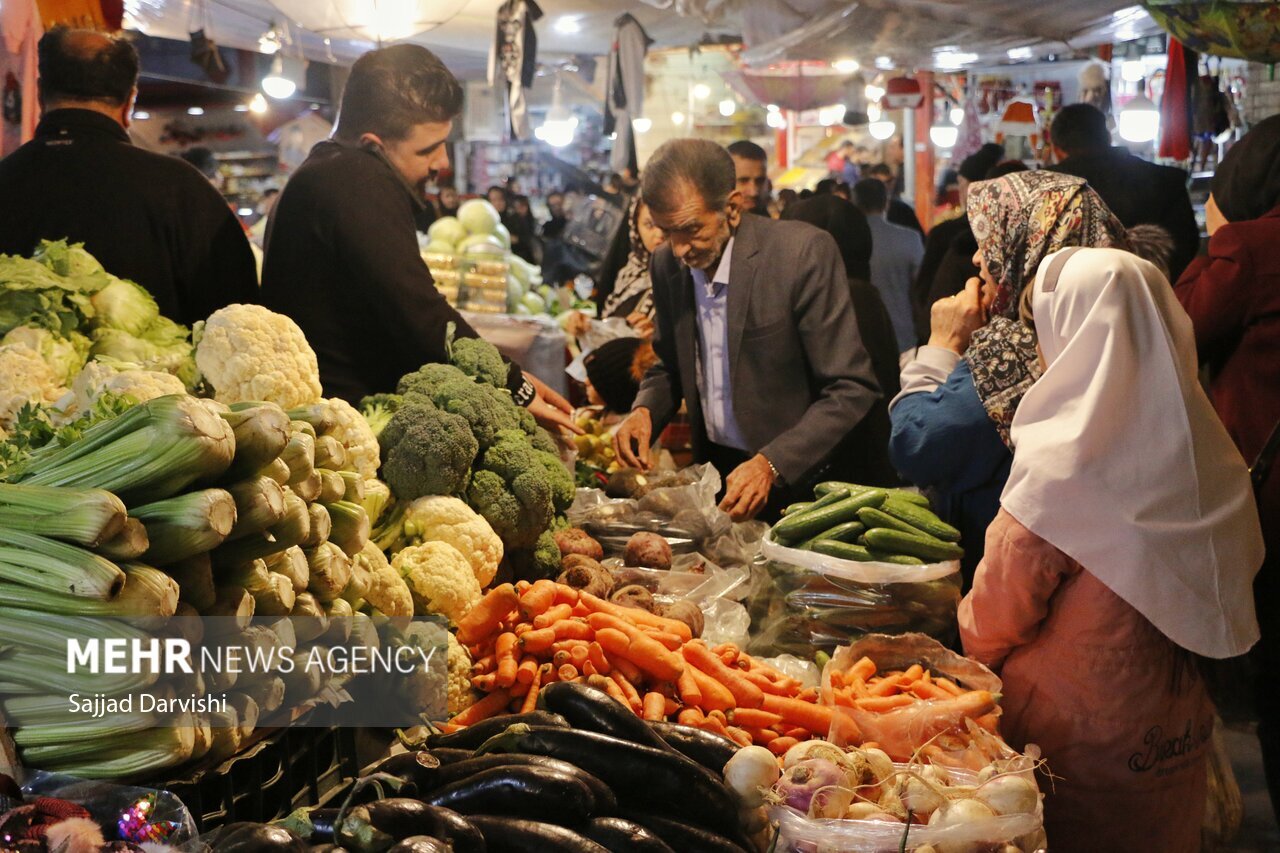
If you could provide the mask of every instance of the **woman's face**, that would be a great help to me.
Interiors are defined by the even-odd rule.
[[[982,282],[981,295],[983,308],[989,310],[997,295],[998,285],[988,268],[988,266],[980,248],[972,257],[972,261],[979,269],[979,275]]]
[[[637,226],[641,241],[647,252],[652,253],[663,241],[662,231],[654,224],[648,205],[641,204],[638,211]]]

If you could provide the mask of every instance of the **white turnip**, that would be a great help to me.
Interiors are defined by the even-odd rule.
[[[994,777],[980,786],[974,794],[975,798],[988,806],[997,815],[1017,814],[1034,812],[1039,802],[1039,796],[1037,788],[1033,782],[1021,776],[1013,774],[1007,774]]]
[[[725,783],[736,796],[741,806],[748,808],[756,808],[764,803],[764,792],[773,786],[778,780],[781,774],[776,758],[769,750],[762,746],[748,746],[737,751],[725,766],[723,772]]]

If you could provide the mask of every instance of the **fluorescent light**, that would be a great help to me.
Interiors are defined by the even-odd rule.
[[[975,53],[951,51],[942,51],[934,54],[934,62],[937,67],[941,69],[957,69],[966,65],[978,61],[979,55]]]
[[[1145,76],[1145,71],[1144,66],[1141,60],[1126,60],[1121,63],[1121,75],[1122,79],[1128,82],[1137,82],[1143,80]]]
[[[1029,47],[1020,47],[1007,50],[1007,55],[1009,59],[1015,61],[1028,60],[1034,57],[1034,51]]]
[[[554,30],[558,33],[568,35],[576,34],[580,32],[582,28],[579,16],[565,15],[558,18],[553,26]]]
[[[719,111],[720,115],[727,118],[732,116],[735,114],[737,106],[735,101],[731,98],[727,98],[720,101],[719,106]]]
[[[1156,139],[1159,132],[1160,114],[1154,103],[1144,95],[1140,94],[1124,105],[1118,114],[1117,127],[1121,139],[1133,143],[1148,143]]]
[[[132,115],[132,119],[138,121],[144,121],[150,119],[151,117],[150,113],[146,111],[135,111]]]
[[[893,136],[896,131],[896,126],[891,120],[881,120],[871,122],[868,126],[868,130],[872,137],[878,140],[883,141],[887,140]]]
[[[249,105],[243,104],[238,104],[233,107],[234,112],[246,112],[250,109]]]
[[[276,56],[268,74],[261,82],[262,89],[267,95],[275,99],[285,99],[290,97],[297,91],[297,83],[285,75],[283,62],[281,56]]]
[[[857,60],[850,58],[839,59],[832,63],[833,68],[840,73],[853,73],[859,70],[860,65]]]
[[[191,116],[199,116],[204,115],[205,112],[203,108],[198,106],[194,106],[187,109],[187,114]]]
[[[695,98],[699,100],[705,100],[711,95],[711,89],[706,83],[699,83],[693,86],[692,93]]]
[[[262,114],[268,111],[268,103],[261,93],[255,93],[248,106],[249,111],[258,114]]]
[[[679,126],[683,125],[686,117],[684,113],[678,110],[671,113],[671,120],[674,125]]]
[[[250,216],[254,214],[255,210],[251,208],[242,207],[237,210],[237,213],[241,216]]]
[[[639,117],[632,120],[633,131],[638,134],[643,134],[649,131],[652,126],[652,120],[646,117]]]
[[[963,122],[965,115],[964,109],[960,107],[954,107],[950,110],[950,114],[949,116],[953,124],[959,126]]]
[[[930,138],[934,145],[941,148],[950,148],[954,146],[958,139],[958,128],[954,125],[935,125],[930,128]]]

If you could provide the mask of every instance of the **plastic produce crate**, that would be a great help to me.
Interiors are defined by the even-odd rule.
[[[277,729],[220,765],[194,768],[190,774],[160,786],[178,796],[189,809],[201,834],[236,821],[266,822],[286,815],[298,807],[325,805],[347,790],[358,771],[354,729],[338,727],[295,727]]]

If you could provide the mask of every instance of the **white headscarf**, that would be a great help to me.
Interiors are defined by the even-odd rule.
[[[1251,583],[1263,559],[1263,542],[1246,466],[1199,385],[1192,324],[1156,267],[1126,252],[1112,249],[1067,249],[1046,258],[1036,276],[1031,309],[1048,369],[1024,397],[1011,426],[1015,460],[1000,502],[1023,525],[1074,559],[1153,623],[1168,639],[1195,653],[1219,659],[1244,653],[1259,637]]]

